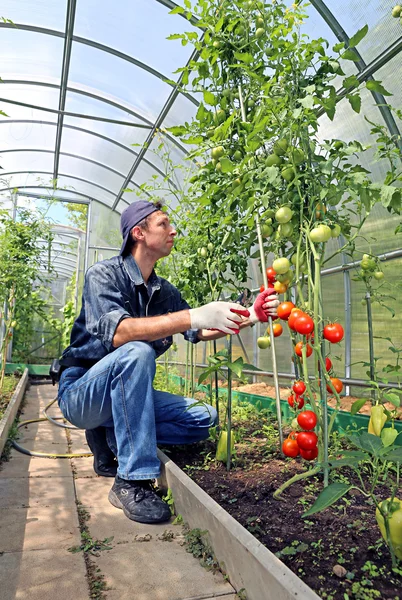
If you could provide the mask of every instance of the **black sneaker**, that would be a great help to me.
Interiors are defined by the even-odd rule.
[[[90,449],[94,456],[94,460],[93,467],[96,474],[100,476],[109,477],[115,477],[117,473],[117,468],[118,464],[114,454],[108,445],[106,435],[106,428],[101,426],[85,431],[86,439]]]
[[[168,521],[172,515],[169,507],[156,493],[150,480],[140,480],[132,481],[124,480],[116,476],[114,485],[109,493],[108,499],[112,505],[123,510],[124,514],[131,520],[143,523],[156,523]]]

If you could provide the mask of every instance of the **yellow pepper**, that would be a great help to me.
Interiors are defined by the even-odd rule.
[[[382,502],[381,508],[389,512],[389,519],[388,517],[390,532],[390,540],[396,557],[402,560],[402,501],[396,498],[393,501],[391,506],[390,502],[390,498]],[[387,542],[387,537],[384,519],[377,507],[376,512],[376,519],[382,535],[385,541]]]
[[[379,437],[383,428],[387,420],[387,417],[384,411],[384,407],[381,405],[376,405],[371,408],[370,419],[368,428],[368,432]]]
[[[223,462],[226,462],[228,457],[227,448],[227,435],[228,437],[227,431],[221,431],[219,435],[216,454],[216,459]],[[231,433],[231,450],[233,454],[234,448],[234,444],[235,440],[233,430]]]

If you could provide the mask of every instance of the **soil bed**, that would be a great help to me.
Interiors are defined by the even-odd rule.
[[[6,375],[4,379],[2,390],[0,392],[0,421],[2,418],[6,410],[10,400],[18,383],[20,378],[19,374],[17,375],[13,374],[11,375]]]
[[[392,572],[389,550],[382,539],[375,518],[375,508],[355,489],[332,507],[305,519],[300,516],[311,506],[322,487],[322,476],[312,477],[294,484],[283,493],[281,502],[273,498],[273,493],[292,476],[311,466],[300,459],[282,459],[277,451],[277,440],[267,434],[267,419],[259,414],[249,414],[246,420],[242,419],[233,424],[237,435],[236,456],[232,470],[228,473],[224,464],[214,461],[216,442],[210,440],[189,446],[163,448],[164,452],[216,501],[280,559],[322,598],[328,600],[368,600],[372,599],[397,600],[402,599],[402,561],[397,572]],[[330,475],[330,480],[355,482],[353,472],[344,469]],[[375,489],[383,499],[389,496],[387,484],[381,484]]]

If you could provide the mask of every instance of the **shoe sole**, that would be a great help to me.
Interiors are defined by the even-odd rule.
[[[170,521],[171,516],[168,518],[154,519],[148,519],[145,517],[135,517],[125,509],[124,505],[121,502],[118,497],[113,490],[110,490],[108,497],[109,502],[115,507],[122,510],[127,518],[134,521],[147,524],[153,524]]]
[[[117,466],[114,471],[115,472],[107,471],[103,471],[98,469],[94,463],[93,467],[94,471],[98,476],[107,477],[115,477],[117,473]]]

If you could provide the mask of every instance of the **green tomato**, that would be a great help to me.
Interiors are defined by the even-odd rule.
[[[376,261],[369,257],[365,258],[363,257],[362,262],[361,260],[360,267],[365,271],[373,271],[375,268],[376,270],[377,265]]]
[[[308,267],[307,263],[302,263],[299,268],[300,272],[303,274],[309,273],[308,272]]]
[[[208,251],[206,247],[203,247],[200,249],[200,253],[199,253],[202,258],[206,258],[208,255]]]
[[[217,146],[211,150],[211,155],[213,159],[218,159],[223,156],[225,151],[223,146]]]
[[[273,232],[273,227],[268,224],[264,223],[261,227],[261,236],[265,238],[271,236]]]
[[[222,168],[222,166],[220,162],[217,162],[215,166],[215,169],[220,172]]]
[[[282,164],[283,163],[283,159],[279,156],[275,154],[272,154],[267,157],[265,162],[266,166],[270,167],[271,166],[278,166]]]
[[[277,274],[276,276],[276,280],[282,283],[288,284],[289,283],[292,281],[294,276],[292,271],[290,270],[286,272],[281,274]]]
[[[331,230],[331,237],[336,238],[340,235],[342,230],[339,224],[335,224],[333,228]]]
[[[296,175],[296,173],[295,169],[291,166],[288,166],[281,170],[281,175],[285,181],[289,182],[293,181]]]
[[[298,166],[304,162],[305,160],[305,156],[304,152],[300,149],[298,148],[294,148],[291,153],[291,157],[295,165]]]
[[[322,224],[310,230],[310,237],[313,243],[320,243],[328,241],[331,237],[331,229],[327,226],[323,224]]]
[[[288,259],[284,257],[277,259],[273,261],[272,266],[272,267],[277,274],[283,274],[290,270],[290,263]]]
[[[392,17],[397,18],[401,16],[402,12],[402,6],[400,5],[396,5],[392,10]]]
[[[288,148],[288,143],[286,139],[280,139],[275,142],[275,143],[273,147],[273,151],[276,155],[281,156],[283,156],[286,152]]]
[[[270,347],[271,343],[270,337],[266,336],[262,336],[257,338],[257,344],[260,349],[266,349]]]
[[[226,112],[222,109],[218,109],[215,114],[214,117],[215,122],[218,124],[222,123],[226,118]]]
[[[275,211],[272,209],[268,209],[262,214],[262,218],[267,219],[271,219],[275,216]],[[272,219],[271,221],[270,223],[272,223]]]
[[[215,132],[215,128],[211,129],[210,129],[206,132],[206,136],[209,140],[210,139],[214,136]]]
[[[384,278],[384,273],[381,271],[375,271],[374,273],[374,277],[376,280],[380,280]]]
[[[276,221],[281,224],[286,223],[288,223],[291,219],[293,215],[293,211],[287,206],[282,206],[276,211],[275,216]]]
[[[239,161],[241,161],[243,157],[243,156],[240,150],[236,150],[233,156],[234,160]]]
[[[261,27],[256,30],[255,34],[257,38],[258,39],[262,37],[265,33],[265,29],[262,27]]]
[[[264,26],[264,19],[261,17],[257,17],[256,22],[255,24],[257,29],[260,28]]]
[[[293,226],[289,221],[288,223],[284,223],[279,225],[278,231],[279,231],[281,237],[286,238],[291,237],[291,236],[293,232]]]
[[[207,248],[209,252],[212,252],[214,250],[214,246],[211,242],[207,244]]]
[[[219,49],[221,46],[222,45],[220,41],[216,40],[213,42],[213,46],[215,49]]]

